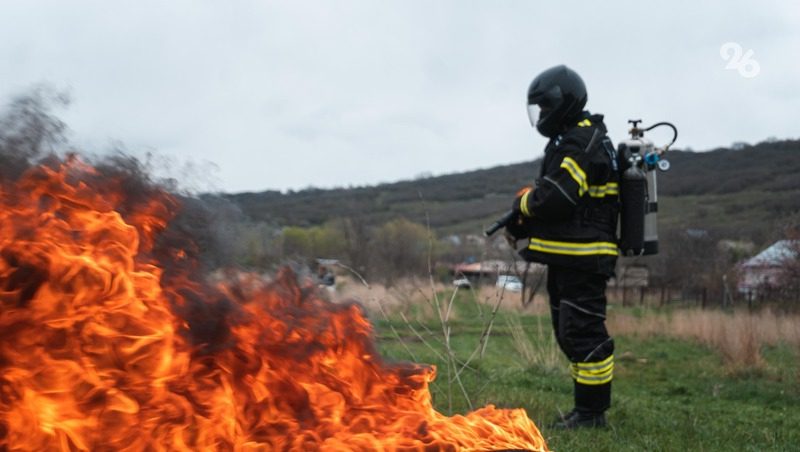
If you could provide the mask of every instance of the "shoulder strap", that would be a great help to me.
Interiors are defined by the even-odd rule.
[[[606,135],[602,140],[602,145],[609,158],[610,159],[613,171],[618,172],[620,167],[617,153],[613,146],[610,139]]]

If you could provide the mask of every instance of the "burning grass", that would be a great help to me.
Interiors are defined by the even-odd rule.
[[[447,417],[434,410],[428,386],[436,378],[433,366],[385,363],[373,346],[371,325],[355,303],[333,304],[319,297],[313,287],[302,285],[286,270],[271,282],[245,275],[212,283],[205,279],[192,238],[168,227],[181,203],[159,188],[132,185],[73,159],[32,168],[17,181],[3,180],[0,198],[0,449],[25,450],[431,450],[548,449],[538,430],[523,410],[486,406],[468,414]]]

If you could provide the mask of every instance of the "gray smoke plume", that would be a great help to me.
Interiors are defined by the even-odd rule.
[[[189,327],[185,332],[201,351],[210,352],[226,345],[229,339],[229,320],[236,309],[233,303],[206,281],[206,276],[214,269],[233,265],[232,226],[242,215],[238,207],[222,197],[207,195],[201,197],[182,190],[174,179],[156,179],[149,164],[118,150],[103,156],[81,155],[70,147],[66,125],[53,113],[54,109],[68,105],[69,97],[41,85],[25,94],[15,97],[0,114],[0,183],[6,193],[13,193],[16,181],[23,177],[39,177],[43,168],[56,169],[75,157],[92,166],[95,171],[77,171],[68,174],[97,193],[113,193],[118,199],[113,209],[128,221],[138,212],[147,211],[157,199],[161,217],[170,218],[165,229],[157,232],[152,248],[140,251],[141,257],[155,259],[163,270],[161,283],[177,314],[186,319]],[[5,259],[16,271],[4,284],[5,288],[19,289],[21,294],[20,304],[25,305],[46,278],[45,269],[7,253],[0,253],[0,258]]]

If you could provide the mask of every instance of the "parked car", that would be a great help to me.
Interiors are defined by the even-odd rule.
[[[523,288],[523,284],[517,276],[511,275],[499,275],[496,285],[498,287],[503,288],[507,291],[514,292],[521,292]]]
[[[471,283],[468,278],[464,277],[461,277],[454,280],[453,283],[454,286],[460,288],[469,288],[471,287]]]

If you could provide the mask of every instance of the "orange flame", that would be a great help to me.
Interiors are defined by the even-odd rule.
[[[0,195],[0,448],[8,450],[428,450],[548,450],[538,430],[522,410],[503,410],[488,406],[463,416],[446,417],[433,409],[428,386],[436,374],[431,367],[411,364],[391,365],[382,362],[373,345],[371,326],[356,305],[336,305],[318,298],[310,288],[299,286],[286,270],[268,285],[251,276],[210,286],[185,267],[184,272],[162,267],[152,253],[159,233],[163,232],[178,202],[162,191],[131,210],[118,207],[125,202],[122,190],[109,180],[97,187],[95,169],[73,159],[55,168],[37,167]],[[186,250],[173,249],[174,261],[187,261]]]

